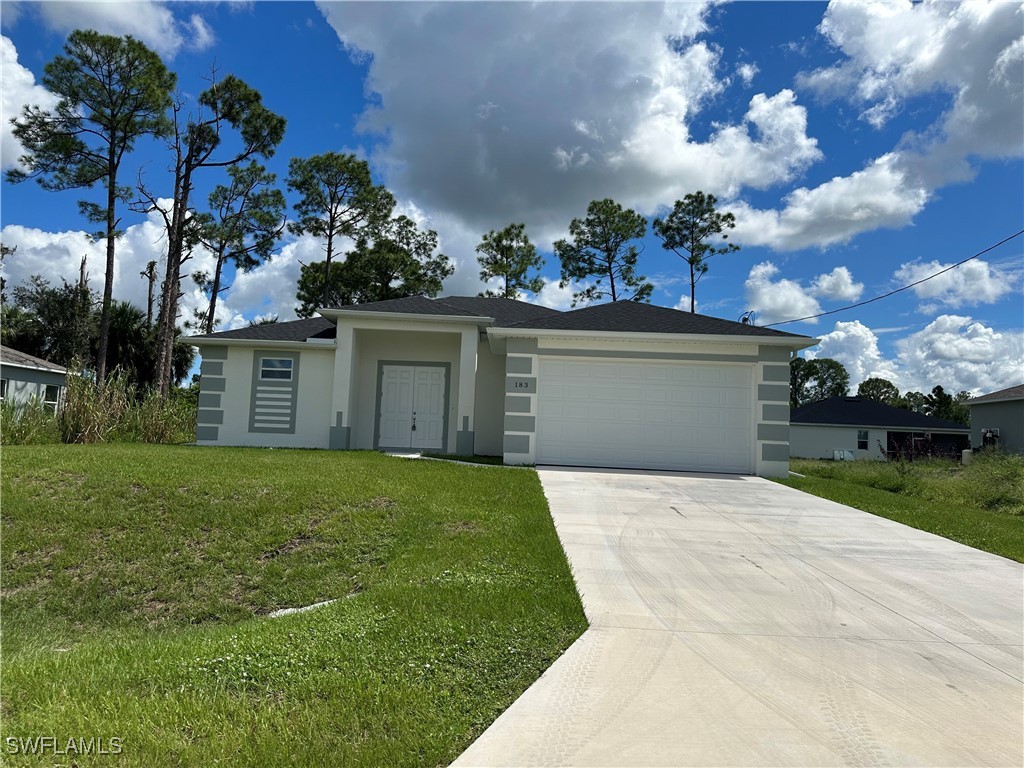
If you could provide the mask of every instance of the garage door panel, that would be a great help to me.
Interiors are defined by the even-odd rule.
[[[665,468],[716,471],[749,472],[752,468],[752,366],[739,366],[619,362],[541,360],[539,371],[537,451],[538,462],[582,465]]]

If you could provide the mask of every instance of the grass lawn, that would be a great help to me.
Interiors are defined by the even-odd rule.
[[[451,761],[586,628],[583,612],[534,471],[487,471],[440,462],[400,460],[375,453],[121,445],[4,447],[2,461],[3,670],[0,713],[4,737],[121,738],[120,755],[79,758],[79,765],[438,766]],[[72,763],[76,756],[12,756],[3,740],[4,765]],[[314,611],[271,619],[268,612],[338,598],[338,602]]]
[[[933,533],[970,546],[1024,562],[1024,457],[1002,454],[976,456],[972,464],[965,467],[952,461],[936,460],[891,463],[867,461],[846,462],[791,460],[790,470],[807,476],[779,481],[789,486]]]

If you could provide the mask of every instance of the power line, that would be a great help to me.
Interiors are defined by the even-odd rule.
[[[1024,234],[1024,230],[1020,230],[1015,233],[961,261],[919,280],[889,292],[864,301],[836,309],[804,317],[766,324],[760,327],[770,327],[818,318],[842,312],[859,307],[884,299],[921,284],[960,266],[987,253],[1012,240]]]

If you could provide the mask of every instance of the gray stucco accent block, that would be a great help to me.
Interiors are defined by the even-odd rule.
[[[765,365],[763,368],[763,381],[768,382],[789,382],[790,378],[790,371],[789,366],[779,365]]]
[[[218,409],[202,409],[201,407],[198,411],[197,423],[207,425],[219,425],[223,424],[224,412]]]
[[[758,358],[763,362],[781,362],[788,363],[790,359],[791,350],[786,347],[771,346],[765,345],[760,345]]]
[[[456,431],[456,454],[462,456],[470,456],[474,455],[475,436],[473,431],[463,430]]]
[[[530,447],[530,435],[509,435],[505,434],[503,441],[503,449],[505,453],[517,453],[522,454],[529,453]]]
[[[217,441],[219,433],[219,426],[197,426],[196,431],[196,441]]]
[[[532,339],[510,338],[507,342],[507,352],[511,353],[530,354],[537,354],[538,348],[538,344],[537,339]]]
[[[762,443],[761,457],[763,461],[789,461],[789,447],[788,443],[784,444],[770,443]]]
[[[202,346],[200,349],[200,354],[203,360],[226,360],[228,356],[228,348],[224,346]]]
[[[531,398],[520,396],[506,395],[505,402],[505,413],[519,413],[526,414],[530,413],[531,407]]]
[[[757,427],[757,439],[766,441],[789,442],[789,425],[783,424],[766,424],[760,423]]]
[[[224,365],[224,361],[216,361],[202,360],[200,371],[201,375],[220,376],[224,375],[223,369]]]
[[[198,399],[198,404],[199,408],[221,408],[221,393],[200,392]]]
[[[537,378],[533,376],[508,376],[506,379],[506,393],[513,394],[531,394],[537,392]]]
[[[504,421],[504,430],[516,432],[536,432],[536,420],[534,416],[512,415],[506,414]]]
[[[758,401],[788,402],[790,393],[788,384],[758,384]]]
[[[506,359],[506,373],[511,374],[529,374],[533,373],[532,364],[532,358],[524,357],[508,356]]]
[[[200,384],[200,388],[202,392],[214,392],[221,393],[225,392],[226,379],[221,377],[201,377]]]
[[[790,416],[790,409],[788,405],[768,404],[762,404],[762,420],[767,421],[789,422]]]
[[[329,449],[336,450],[347,450],[350,446],[350,427],[340,426],[343,422],[343,411],[338,411],[334,422],[329,429]]]

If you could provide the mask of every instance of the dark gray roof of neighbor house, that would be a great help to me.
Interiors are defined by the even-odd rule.
[[[970,399],[965,403],[968,405],[982,404],[988,402],[1008,400],[1024,399],[1024,384],[1021,384]]]
[[[0,364],[18,367],[49,371],[56,373],[67,374],[66,368],[37,357],[33,356],[5,346],[0,346]]]
[[[865,427],[870,426],[912,431],[933,432],[969,432],[969,427],[953,422],[891,406],[872,400],[862,398],[837,396],[791,409],[790,421],[792,425],[844,425]]]
[[[336,322],[323,317],[312,317],[312,318],[258,325],[204,335],[190,337],[189,342],[200,343],[205,339],[216,340],[220,339],[301,342],[311,338],[336,338]]]
[[[807,338],[799,335],[758,326],[632,301],[619,301],[601,304],[518,323],[513,327],[522,328],[560,330],[683,334],[729,335],[734,336]]]

